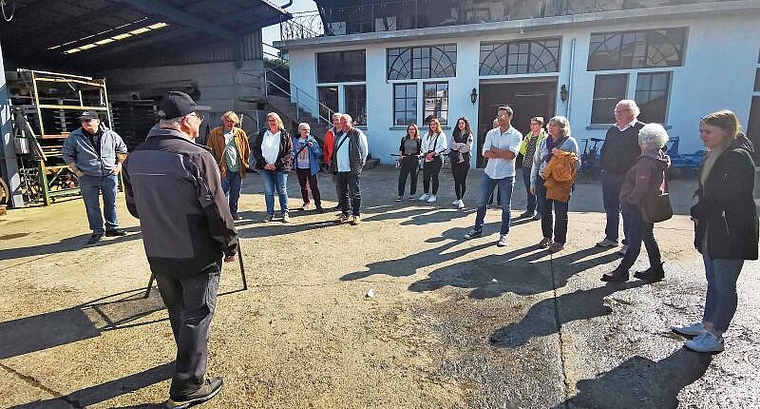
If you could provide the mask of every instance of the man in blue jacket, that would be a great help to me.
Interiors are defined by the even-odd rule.
[[[87,244],[94,244],[101,240],[103,236],[123,236],[127,233],[120,229],[116,209],[116,199],[118,179],[118,175],[121,171],[121,163],[127,155],[127,148],[120,136],[115,132],[103,126],[96,111],[84,111],[78,118],[82,126],[70,133],[62,147],[63,158],[72,172],[76,175],[85,205],[89,226],[92,232]],[[99,196],[102,192],[104,208],[101,216]],[[103,219],[105,217],[105,230]]]

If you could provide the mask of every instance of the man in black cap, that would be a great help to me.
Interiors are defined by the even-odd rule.
[[[82,126],[70,133],[64,142],[62,149],[63,158],[71,171],[76,175],[86,208],[89,227],[92,232],[87,244],[94,244],[101,240],[104,234],[108,236],[122,236],[126,234],[119,226],[116,208],[116,200],[118,177],[122,167],[121,163],[127,154],[127,148],[120,136],[115,132],[101,124],[98,114],[93,111],[84,111],[78,118]],[[102,192],[104,207],[101,216],[99,196]],[[105,230],[103,219],[105,217]]]
[[[222,377],[205,378],[208,353],[207,348],[209,328],[215,309],[222,261],[233,262],[238,250],[238,238],[233,219],[222,188],[220,174],[216,161],[208,148],[195,143],[203,118],[202,111],[209,111],[210,107],[198,106],[187,94],[172,90],[161,102],[159,111],[160,121],[149,133],[146,141],[135,148],[126,162],[124,172],[127,206],[131,214],[140,219],[145,251],[162,298],[167,307],[174,337],[177,345],[176,366],[169,393],[168,408],[185,408],[211,399],[222,389]]]

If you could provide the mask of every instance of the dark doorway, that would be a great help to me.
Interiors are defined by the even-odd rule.
[[[485,135],[492,127],[493,120],[496,118],[498,106],[507,104],[514,109],[514,115],[511,125],[524,134],[529,132],[529,121],[531,117],[543,116],[546,122],[555,114],[555,105],[557,89],[556,78],[545,81],[520,82],[504,83],[480,83],[479,122],[477,126],[478,141],[477,146],[478,156],[477,167],[485,167],[485,162],[482,157],[481,148]]]

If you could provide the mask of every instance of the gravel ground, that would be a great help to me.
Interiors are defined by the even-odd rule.
[[[225,376],[224,392],[202,407],[226,408],[760,408],[760,285],[755,278],[759,263],[748,262],[739,281],[739,310],[726,336],[726,352],[711,357],[682,350],[683,339],[668,331],[669,325],[699,318],[704,301],[704,275],[700,256],[691,248],[692,228],[686,214],[694,181],[676,180],[670,184],[676,216],[654,229],[666,261],[666,281],[650,285],[633,280],[624,284],[606,285],[597,278],[618,264],[616,250],[594,248],[605,227],[598,184],[579,184],[572,198],[568,246],[554,256],[533,247],[541,238],[538,222],[515,221],[506,248],[495,247],[501,211],[488,210],[483,237],[468,241],[461,238],[474,221],[474,209],[455,210],[448,205],[454,199],[450,171],[444,168],[438,206],[409,201],[395,203],[396,169],[380,166],[363,174],[363,223],[359,226],[331,224],[333,213],[293,211],[291,224],[258,222],[264,217],[261,181],[255,174],[244,180],[240,231],[249,289],[243,292],[237,264],[226,264],[210,340],[209,374]],[[0,408],[155,408],[166,399],[175,349],[165,310],[157,291],[142,299],[149,276],[137,220],[129,216],[120,198],[120,218],[129,235],[92,246],[83,245],[89,235],[82,200],[72,197],[51,206],[13,210],[0,218],[0,356]],[[482,172],[472,169],[465,204],[474,204]],[[335,191],[329,177],[321,176],[321,185],[326,207],[334,206]],[[524,190],[518,180],[513,199],[513,215],[523,211]],[[293,209],[302,204],[295,177],[288,182]],[[635,268],[646,268],[644,253]]]

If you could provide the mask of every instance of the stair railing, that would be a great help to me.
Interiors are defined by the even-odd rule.
[[[270,97],[270,86],[289,97],[295,103],[296,111],[296,119],[300,121],[301,111],[308,113],[317,118],[318,121],[323,121],[329,125],[332,124],[332,116],[334,112],[331,108],[322,103],[316,98],[294,84],[289,80],[270,68],[264,71],[266,96]],[[319,112],[313,113],[306,109],[304,104],[313,102],[316,102]],[[276,82],[284,83],[290,86],[290,90],[286,90]],[[329,119],[321,115],[323,108],[328,113]]]

